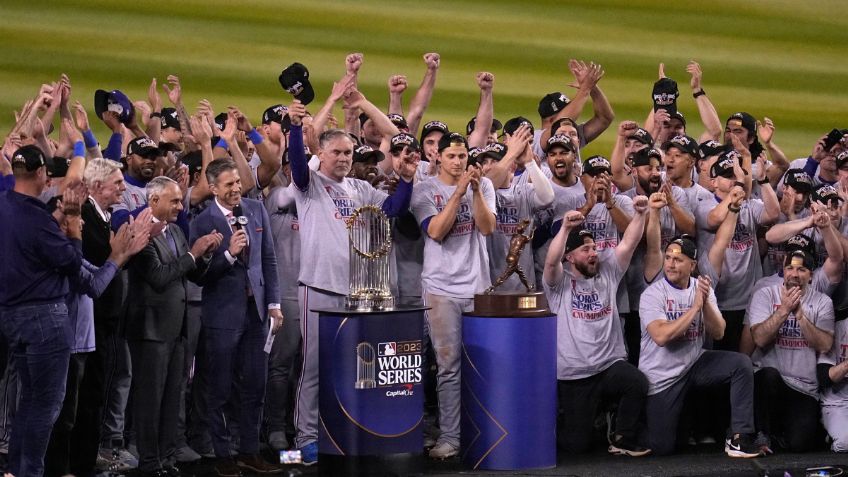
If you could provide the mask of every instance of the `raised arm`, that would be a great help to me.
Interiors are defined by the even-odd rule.
[[[626,138],[632,135],[638,128],[638,124],[633,121],[626,120],[619,124],[618,131],[614,147],[610,156],[610,160],[612,175],[612,181],[620,191],[626,191],[630,189],[634,186],[632,177],[626,165],[626,159],[624,153],[624,145]]]
[[[822,236],[827,256],[822,268],[831,284],[837,284],[842,280],[842,276],[844,264],[843,259],[844,257],[842,243],[839,235],[830,218],[825,210],[817,210],[813,215],[813,221]]]
[[[414,135],[418,135],[418,128],[422,118],[431,100],[435,86],[437,74],[440,64],[440,54],[433,52],[425,54],[423,58],[427,68],[421,84],[410,103],[409,112],[406,118],[410,133]]]
[[[308,162],[303,145],[302,123],[302,119],[305,114],[305,108],[300,101],[296,100],[289,106],[289,114],[291,122],[290,139],[290,145],[288,154],[292,175],[292,181],[299,190],[304,191],[308,190],[310,179],[310,171],[308,166]]]
[[[626,229],[619,244],[614,250],[615,256],[622,270],[626,270],[629,265],[633,254],[642,237],[645,227],[645,218],[648,207],[648,198],[644,196],[634,196],[633,201],[634,215]]]
[[[544,282],[551,287],[561,282],[564,273],[563,266],[563,257],[567,238],[570,232],[580,226],[584,221],[584,216],[580,212],[574,211],[567,211],[564,216],[561,227],[550,243],[545,260],[543,275]]]
[[[551,124],[562,118],[570,118],[576,122],[583,110],[597,82],[604,73],[600,66],[593,63],[588,65],[584,62],[576,59],[570,59],[568,65],[570,71],[574,77],[574,81],[568,86],[577,87],[577,91],[568,104],[551,118]],[[544,148],[553,132],[547,129],[542,133],[540,141]]]
[[[495,194],[493,188],[488,191],[492,196],[487,197],[483,190],[482,183],[482,172],[480,168],[476,166],[471,166],[467,171],[470,175],[469,180],[473,198],[472,211],[475,222],[475,225],[484,236],[488,236],[494,231],[496,224],[496,219],[494,210]],[[492,203],[491,207],[488,202]]]
[[[584,139],[588,143],[595,139],[608,128],[614,119],[615,115],[611,105],[605,95],[597,84],[590,91],[593,107],[593,115],[583,126]],[[598,79],[604,74],[601,68]]]
[[[698,109],[700,117],[705,129],[699,139],[699,143],[709,140],[718,140],[722,132],[722,126],[717,112],[714,106],[706,94],[702,86],[702,71],[700,65],[692,59],[687,65],[686,70],[691,76],[690,81],[690,85],[694,99]]]
[[[496,188],[505,183],[509,175],[512,174],[512,168],[515,162],[520,160],[526,149],[528,149],[533,136],[528,125],[522,125],[511,135],[506,136],[505,144],[508,148],[504,158],[494,164],[489,170],[486,175],[492,182]]]
[[[775,224],[766,233],[765,238],[768,243],[774,245],[778,245],[783,243],[793,236],[801,233],[806,229],[814,226],[814,215],[812,215],[807,217],[791,221]]]
[[[343,98],[353,85],[355,81],[355,76],[351,74],[347,73],[338,82],[334,82],[331,92],[321,109],[313,116],[312,127],[313,141],[317,143],[318,139],[325,129],[336,103]]]
[[[469,136],[468,141],[469,147],[482,147],[486,145],[486,139],[490,132],[493,120],[493,91],[494,75],[487,72],[479,72],[476,77],[477,84],[480,90],[480,99],[477,112],[475,124],[475,128]]]
[[[191,190],[190,205],[197,205],[209,197],[211,193],[206,175],[206,169],[208,165],[214,159],[211,145],[212,131],[211,126],[202,118],[198,116],[193,116],[190,120],[192,129],[194,133],[193,137],[197,142],[198,147],[200,148],[202,165],[198,181]]]
[[[773,137],[775,130],[774,122],[766,116],[762,122],[757,121],[757,131],[760,142],[765,148],[772,163],[767,172],[769,180],[773,186],[777,185],[785,172],[789,169],[790,165],[788,160],[785,154],[779,146],[773,141]]]
[[[695,220],[693,214],[678,203],[674,195],[674,189],[670,180],[666,179],[661,189],[666,195],[668,203],[668,207],[673,219],[676,228],[679,232],[691,235],[696,235]]]
[[[761,225],[770,225],[775,223],[778,219],[780,215],[780,203],[774,190],[770,182],[767,181],[760,185],[760,193],[764,204],[764,208],[758,220]],[[757,176],[754,179],[761,183],[766,178],[765,163],[765,159],[764,154],[760,154],[757,161],[758,166],[756,172]]]
[[[407,78],[402,75],[393,75],[389,77],[387,84],[389,93],[389,102],[388,113],[403,115],[403,93],[407,88]]]
[[[725,219],[721,224],[716,232],[713,243],[708,252],[708,259],[717,276],[720,278],[728,246],[729,246],[735,231],[738,220],[739,211],[745,196],[744,190],[740,186],[735,186],[729,193],[730,200],[727,214]]]
[[[646,248],[643,271],[643,277],[646,282],[653,281],[662,270],[664,260],[662,248],[660,216],[662,208],[667,205],[666,194],[661,192],[651,193],[649,200],[649,210],[647,220],[647,224],[645,232]]]

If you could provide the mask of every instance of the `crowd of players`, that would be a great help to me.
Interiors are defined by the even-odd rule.
[[[356,88],[363,55],[353,53],[320,109],[306,110],[315,96],[306,67],[295,62],[278,79],[293,101],[268,107],[256,127],[236,106],[219,113],[204,99],[192,113],[183,102],[179,77],[169,76],[162,88],[170,105],[166,107],[154,78],[145,101],[132,101],[118,90],[96,92],[94,111],[112,133],[104,148],[94,135],[85,105],[71,99],[71,81],[65,74],[24,104],[4,141],[0,161],[0,245],[4,262],[0,276],[0,325],[8,351],[0,392],[0,451],[7,454],[7,470],[16,475],[93,475],[95,471],[136,469],[143,476],[181,475],[176,464],[211,456],[218,476],[282,471],[259,455],[261,440],[276,450],[299,448],[305,465],[317,462],[318,414],[318,318],[312,309],[342,307],[349,288],[347,220],[359,206],[377,205],[392,219],[392,288],[398,304],[427,306],[425,330],[435,372],[436,406],[424,440],[430,456],[442,460],[459,453],[461,316],[504,270],[511,237],[530,219],[533,237],[499,291],[522,291],[525,283],[544,291],[557,320],[558,444],[565,452],[587,452],[602,439],[611,454],[670,454],[690,441],[724,440],[727,455],[745,457],[822,448],[848,452],[848,283],[845,264],[848,254],[848,130],[835,129],[813,142],[810,156],[790,161],[774,141],[775,124],[743,112],[732,113],[723,124],[701,83],[701,67],[693,61],[685,68],[704,132],[698,139],[687,135],[687,119],[677,108],[679,86],[660,69],[643,122],[619,121],[610,155],[582,157],[581,150],[613,125],[614,111],[599,85],[605,70],[593,62],[568,61],[574,93],[551,92],[538,101],[538,121],[516,116],[502,123],[494,118],[494,74],[482,72],[475,77],[481,95],[475,117],[463,129],[424,117],[435,88],[441,58],[435,53],[424,54],[425,76],[404,114],[405,76],[389,77],[389,111],[382,111]],[[576,122],[591,100],[592,117]],[[345,115],[341,123],[332,114],[340,104]]]

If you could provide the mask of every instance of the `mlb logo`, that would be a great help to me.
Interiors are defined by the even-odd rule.
[[[396,355],[397,346],[395,342],[386,342],[382,343],[379,343],[378,350],[378,356],[392,356]]]

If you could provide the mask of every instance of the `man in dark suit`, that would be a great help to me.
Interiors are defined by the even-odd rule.
[[[206,373],[206,395],[209,425],[216,461],[216,472],[222,476],[239,476],[241,467],[257,473],[276,473],[282,470],[279,466],[267,463],[259,455],[259,435],[260,413],[263,404],[268,357],[263,350],[270,327],[273,334],[282,324],[275,252],[268,214],[261,202],[241,197],[241,183],[235,163],[227,159],[216,159],[206,167],[206,176],[215,200],[191,222],[191,243],[212,231],[221,231],[224,242],[214,252],[207,271],[198,282],[203,286],[201,339],[204,351],[199,372]],[[239,453],[235,463],[230,457],[229,435],[223,415],[223,408],[229,398],[234,375],[240,376]]]
[[[165,222],[166,226],[129,264],[126,337],[128,341],[134,372],[132,387],[133,401],[132,407],[141,475],[159,477],[180,475],[174,466],[176,428],[179,411],[180,388],[184,358],[185,318],[187,310],[186,278],[196,280],[206,271],[211,253],[219,247],[223,238],[221,234],[213,231],[196,239],[190,250],[182,230],[174,223],[183,207],[183,195],[178,184],[172,179],[163,176],[152,179],[146,186],[148,202],[154,222]]]
[[[116,365],[120,338],[119,325],[123,311],[125,281],[119,276],[112,280],[106,289],[94,302],[94,324],[96,349],[87,357],[78,401],[76,421],[71,435],[70,472],[75,475],[93,476],[101,437],[100,433],[106,389],[110,385],[106,382]],[[84,180],[89,192],[89,199],[82,204],[83,231],[82,249],[84,258],[96,267],[102,267],[111,253],[110,240],[111,207],[119,203],[126,188],[120,162],[104,159],[92,159],[85,167]]]

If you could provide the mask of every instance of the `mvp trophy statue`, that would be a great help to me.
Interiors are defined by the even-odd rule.
[[[527,244],[533,239],[534,229],[529,219],[522,219],[510,241],[510,245],[506,259],[506,267],[502,273],[488,289],[482,294],[475,295],[475,303],[474,314],[478,316],[502,316],[506,313],[510,316],[544,316],[550,314],[544,293],[535,290],[528,282],[525,272],[520,265],[520,257]],[[495,290],[509,279],[513,274],[517,275],[526,292],[496,292]],[[533,269],[528,271],[533,274]]]
[[[393,310],[394,300],[389,288],[389,255],[391,248],[391,222],[379,206],[364,206],[355,210],[347,223],[350,248],[350,285],[349,294],[345,300],[346,309],[362,311]]]

